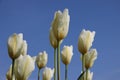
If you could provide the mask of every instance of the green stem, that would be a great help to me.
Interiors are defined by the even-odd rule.
[[[38,80],[40,80],[40,68],[38,71]]]
[[[83,73],[85,69],[84,66],[85,61],[84,57],[84,53],[82,56],[82,71]],[[83,75],[83,80],[85,80],[84,77]]]
[[[14,64],[15,60],[13,58],[12,63],[12,75],[11,73],[12,77],[12,80],[14,80]]]
[[[82,72],[84,72],[84,63],[85,63],[84,59],[84,55],[82,55]]]
[[[88,80],[88,69],[86,69],[86,80]]]
[[[65,65],[65,80],[68,80],[67,73],[68,75],[68,65]]]
[[[58,45],[57,52],[57,60],[58,58],[57,63],[57,69],[58,71],[57,72],[58,80],[60,80],[60,41],[58,41]]]
[[[57,77],[56,73],[57,69],[56,59],[57,55],[56,57],[56,51],[57,51],[55,47],[54,49],[54,70],[55,68],[54,73],[54,80],[58,80],[55,78]]]

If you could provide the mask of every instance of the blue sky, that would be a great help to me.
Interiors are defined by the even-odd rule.
[[[8,55],[7,48],[7,40],[10,35],[14,33],[23,33],[24,35],[24,39],[27,41],[28,45],[28,54],[32,56],[33,56],[37,55],[39,51],[40,52],[45,50],[48,54],[49,57],[47,66],[53,68],[53,49],[50,44],[49,39],[49,30],[54,16],[54,12],[58,10],[64,10],[64,8],[68,8],[69,9],[70,19],[70,25],[69,32],[67,36],[64,40],[61,46],[61,50],[64,45],[73,45],[74,50],[74,54],[71,62],[69,66],[68,77],[69,80],[76,80],[79,75],[81,71],[81,67],[80,54],[77,47],[78,39],[78,37],[83,28],[88,30],[88,29],[92,31],[96,31],[95,40],[94,40],[92,48],[96,48],[98,52],[98,58],[95,62],[95,64],[91,70],[95,73],[94,74],[93,80],[117,80],[120,78],[119,73],[120,75],[120,62],[119,64],[120,58],[119,59],[120,53],[120,46],[119,48],[120,42],[120,11],[120,1],[118,0],[73,0],[58,0],[60,1],[42,0],[0,0],[0,80],[5,80],[5,75],[11,63],[11,60]],[[37,66],[36,68],[30,77],[29,80],[37,80]],[[64,66],[61,61],[61,80],[64,80]]]

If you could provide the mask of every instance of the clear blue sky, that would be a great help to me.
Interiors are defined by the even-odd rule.
[[[84,29],[88,29],[92,31],[96,31],[96,35],[93,44],[92,48],[97,48],[98,54],[98,58],[95,62],[95,64],[91,70],[92,71],[94,72],[94,76],[93,80],[119,80],[120,76],[120,46],[120,1],[118,0],[65,0],[60,0],[56,1],[48,0],[0,0],[0,80],[5,80],[5,75],[11,63],[11,60],[8,55],[7,48],[7,40],[10,35],[14,33],[23,33],[24,35],[24,39],[27,40],[28,46],[28,54],[32,56],[34,56],[38,54],[38,52],[46,50],[49,56],[48,62],[47,66],[53,68],[53,49],[50,44],[49,39],[49,30],[54,16],[54,12],[58,10],[64,10],[64,8],[68,8],[69,9],[70,19],[70,26],[68,35],[63,42],[61,46],[61,50],[64,45],[73,45],[74,49],[74,54],[71,62],[69,66],[69,76],[68,80],[76,80],[79,75],[81,68],[80,54],[77,47],[79,33]],[[35,70],[32,74],[29,79],[30,80],[37,80],[37,66]],[[64,80],[64,66],[61,62],[61,80]]]

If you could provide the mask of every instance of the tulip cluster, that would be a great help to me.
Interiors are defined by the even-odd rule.
[[[38,74],[38,80],[40,79],[40,69],[44,68],[46,66],[47,62],[48,56],[46,52],[47,51],[41,52],[39,53],[38,56],[31,57],[31,56],[27,54],[27,44],[26,40],[23,40],[23,35],[22,33],[18,34],[15,33],[9,37],[8,40],[8,51],[9,55],[12,60],[12,64],[9,69],[6,75],[6,80],[28,80],[29,77],[34,70],[35,68],[35,62],[39,69]],[[49,68],[45,68],[43,72],[43,80],[51,80],[51,77],[52,79],[54,73],[54,69],[52,70]],[[50,76],[47,76],[48,75]]]
[[[62,43],[67,36],[69,29],[70,16],[69,13],[68,9],[64,9],[64,11],[63,12],[59,11],[59,10],[55,12],[53,21],[52,22],[50,29],[49,35],[50,43],[54,50],[54,68],[52,69],[46,66],[48,62],[48,55],[46,51],[40,52],[39,52],[37,56],[35,56],[31,57],[27,52],[28,45],[26,40],[23,40],[23,34],[21,33],[17,34],[17,33],[12,34],[8,39],[8,44],[7,42],[8,50],[8,54],[11,59],[12,59],[12,63],[6,75],[6,80],[28,80],[29,76],[31,75],[35,68],[35,64],[37,65],[38,69],[38,80],[40,80],[40,73],[41,69],[43,69],[42,80],[51,80],[54,75],[54,80],[61,80],[60,71],[60,61],[62,61],[65,66],[65,80],[69,80],[68,77],[68,66],[70,63],[72,59],[73,53],[73,46],[68,46],[64,45],[62,51],[60,51],[60,48]],[[84,30],[83,28],[83,30],[80,34],[78,42],[78,49],[81,54],[82,66],[82,72],[78,79],[79,80],[92,80],[93,72],[90,72],[90,68],[93,66],[94,62],[97,58],[97,50],[95,49],[91,49],[92,44],[94,40],[95,32],[95,31],[92,32],[88,30]]]
[[[88,30],[84,30],[84,28],[80,34],[78,42],[78,48],[79,52],[83,55],[81,55],[82,65],[82,72],[79,78],[77,79],[80,80],[92,80],[93,72],[90,72],[90,68],[93,66],[94,62],[97,58],[97,50],[95,49],[91,49],[92,44],[94,40],[95,32],[95,31],[92,32]]]

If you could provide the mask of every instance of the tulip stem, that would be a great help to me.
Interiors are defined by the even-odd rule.
[[[85,63],[84,59],[84,55],[82,55],[82,72],[84,72],[84,63]]]
[[[57,69],[58,71],[57,72],[58,80],[60,80],[60,41],[58,41],[58,45],[57,52],[57,60],[58,58],[57,63]]]
[[[14,64],[15,60],[13,58],[12,60],[12,80],[14,80]]]
[[[82,56],[82,72],[84,72],[84,64],[85,64],[84,53]],[[84,77],[83,75],[83,80],[85,80]]]
[[[40,80],[40,68],[38,71],[38,80]]]
[[[88,80],[88,69],[86,69],[86,80]]]
[[[68,65],[65,65],[65,80],[68,80],[67,76],[68,70]]]
[[[58,80],[55,78],[57,77],[56,73],[57,69],[56,59],[57,55],[56,57],[56,51],[57,51],[55,47],[54,49],[54,70],[55,68],[54,73],[54,80]]]

